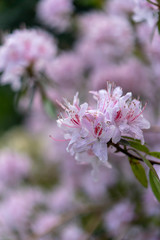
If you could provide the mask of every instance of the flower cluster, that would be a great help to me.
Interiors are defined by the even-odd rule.
[[[47,33],[41,30],[31,29],[25,29],[21,30],[17,30],[10,34],[6,37],[3,45],[0,49],[0,70],[3,74],[1,80],[2,83],[11,83],[14,89],[20,89],[20,77],[25,75],[26,71],[30,71],[30,73],[35,74],[40,71],[43,71],[47,62],[51,60],[54,56],[56,52],[56,47],[54,39]]]
[[[144,144],[144,141],[142,129],[148,129],[150,126],[149,122],[143,117],[143,109],[139,100],[133,99],[132,101],[132,95],[130,91],[124,96],[121,88],[119,87],[113,88],[111,84],[108,84],[107,90],[102,90],[95,92],[91,92],[97,102],[97,107],[94,108],[89,106],[87,102],[79,105],[78,93],[74,96],[73,104],[70,104],[66,99],[64,105],[60,104],[65,111],[66,115],[65,117],[60,117],[57,121],[59,127],[63,129],[65,133],[64,135],[65,139],[69,141],[67,149],[68,152],[81,162],[81,154],[87,153],[88,155],[97,157],[100,161],[109,167],[107,145],[109,146],[109,143],[117,144],[120,140],[122,136],[127,136],[141,140],[141,143]]]
[[[70,24],[70,16],[73,10],[72,1],[73,0],[40,0],[37,6],[37,14],[39,19],[46,25],[52,28],[54,28],[58,31],[61,32],[65,30]]]

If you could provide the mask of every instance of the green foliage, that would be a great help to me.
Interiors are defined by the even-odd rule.
[[[149,178],[151,187],[154,194],[158,201],[160,202],[160,181],[158,177],[153,173],[154,172],[150,170],[149,173]]]
[[[129,140],[129,145],[135,149],[145,153],[149,153],[149,149],[144,145],[143,146],[140,142],[130,141]]]
[[[146,175],[145,170],[138,160],[131,158],[129,160],[131,167],[132,170],[134,174],[137,179],[143,186],[147,188],[148,187],[148,183]]]
[[[74,4],[76,9],[76,11],[87,11],[93,9],[101,9],[103,7],[104,1],[105,0],[74,0]]]
[[[38,1],[39,0],[34,0],[30,1],[26,0],[1,0],[0,3],[0,29],[7,30],[12,30],[16,28],[18,28],[23,24],[25,24],[27,26],[31,26],[36,24],[35,10],[36,4]]]
[[[1,86],[0,89],[0,101],[1,105],[0,110],[0,131],[1,133],[16,125],[21,123],[23,118],[21,113],[17,111],[17,109],[15,106],[14,101],[15,97],[15,93],[12,91],[10,87],[6,85],[7,86]]]
[[[150,152],[147,154],[156,158],[160,159],[160,152]]]

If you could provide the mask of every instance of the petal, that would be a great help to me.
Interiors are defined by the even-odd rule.
[[[99,141],[97,141],[93,144],[92,149],[94,154],[98,157],[100,161],[105,162],[107,162],[108,161],[108,157],[107,144]]]
[[[118,127],[116,127],[113,134],[112,138],[112,142],[116,144],[116,143],[120,141],[121,135],[121,133]]]

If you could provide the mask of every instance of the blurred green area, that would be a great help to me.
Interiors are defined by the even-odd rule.
[[[6,32],[11,32],[16,29],[26,26],[27,27],[41,27],[41,25],[38,21],[36,17],[36,6],[39,0],[0,0],[0,31],[1,35]],[[0,132],[1,134],[14,126],[21,124],[24,117],[16,108],[14,103],[15,99],[15,94],[9,86],[0,86]],[[55,32],[51,32],[57,39],[58,47],[61,49],[71,49],[76,39],[76,27],[73,23],[73,28],[67,32],[59,34]],[[104,0],[73,0],[74,7],[75,11],[75,14],[87,11],[91,9],[99,9],[103,6]],[[46,30],[50,30],[47,27]]]
[[[1,86],[0,89],[0,131],[1,135],[2,133],[15,125],[23,123],[22,122],[23,118],[22,114],[18,111],[14,103],[15,101],[15,93],[11,90],[10,86],[6,86]]]
[[[38,0],[30,0],[32,1],[24,0],[1,0],[0,3],[0,29],[3,30],[8,30],[10,31],[23,25],[30,26],[37,24],[36,21],[35,14],[35,12],[36,2],[37,4]]]

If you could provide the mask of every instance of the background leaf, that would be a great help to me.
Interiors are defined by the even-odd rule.
[[[137,150],[142,151],[140,152],[144,152],[148,154],[149,153],[149,149],[144,145],[143,146],[140,142],[130,141],[129,142],[130,146],[136,149]]]
[[[154,194],[158,201],[160,202],[160,181],[155,175],[153,172],[153,171],[150,170],[149,173],[149,178],[151,187]]]
[[[160,152],[150,152],[147,154],[156,158],[160,159]]]
[[[143,186],[147,188],[148,186],[148,182],[144,167],[141,165],[139,161],[132,158],[130,158],[130,162],[131,168],[134,174],[137,179]]]

